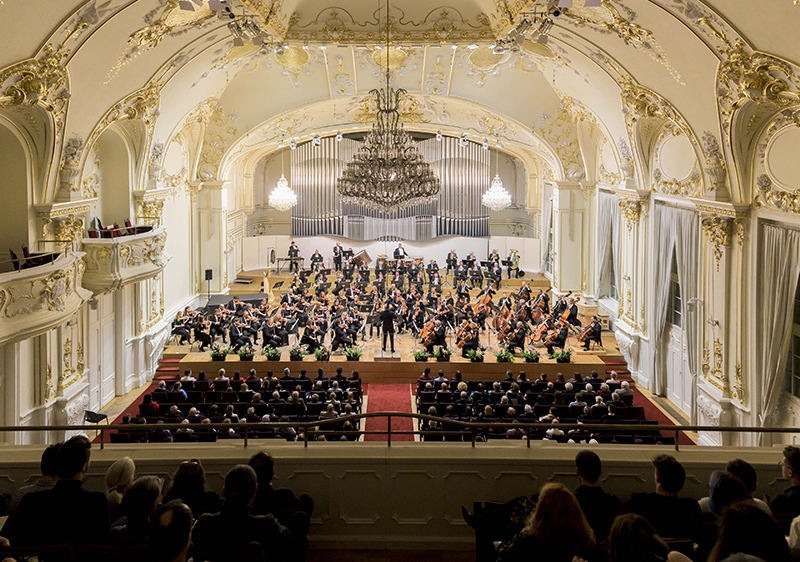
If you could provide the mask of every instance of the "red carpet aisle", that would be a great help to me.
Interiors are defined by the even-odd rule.
[[[139,397],[115,419],[110,423],[113,425],[122,423],[122,418],[126,413],[130,413],[132,417],[136,417],[140,411],[138,407],[143,401],[145,395],[154,391],[158,387],[158,383],[153,383],[145,391],[141,393]],[[106,432],[105,437],[105,443],[110,443],[110,438]],[[93,443],[100,443],[99,436],[93,440]]]
[[[659,408],[640,392],[636,391],[634,395],[633,405],[639,407],[643,407],[645,414],[647,420],[655,420],[661,425],[668,425],[672,426],[676,425],[673,421],[664,414]],[[684,432],[679,432],[679,445],[696,445]],[[674,432],[664,432],[664,436],[674,436]]]
[[[395,411],[400,412],[412,412],[412,402],[411,385],[405,384],[365,384],[364,393],[368,396],[367,407],[367,412]],[[387,418],[368,418],[364,426],[365,431],[387,431]],[[392,431],[413,431],[413,420],[409,418],[394,418],[392,422]],[[414,435],[393,435],[392,441],[414,441]],[[365,435],[365,441],[386,441],[387,437],[383,435]]]

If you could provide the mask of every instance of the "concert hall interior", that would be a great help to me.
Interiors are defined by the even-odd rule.
[[[800,441],[800,65],[798,0],[211,0],[0,0],[0,471],[0,495],[32,482],[44,447],[85,433],[95,444],[87,488],[103,490],[103,473],[119,457],[132,456],[143,474],[168,475],[184,459],[202,459],[212,488],[220,491],[228,468],[264,448],[275,455],[280,484],[315,496],[309,534],[311,548],[466,550],[475,545],[459,506],[529,496],[551,479],[573,487],[575,452],[589,447],[611,464],[607,487],[622,496],[651,487],[653,455],[671,453],[688,467],[691,496],[708,495],[707,475],[738,455],[757,467],[768,495],[782,491],[781,449]],[[446,499],[401,503],[402,487],[430,488]],[[542,428],[554,420],[561,424],[623,424],[615,431]],[[363,505],[345,506],[346,489],[367,491]],[[185,428],[160,430],[188,418]]]

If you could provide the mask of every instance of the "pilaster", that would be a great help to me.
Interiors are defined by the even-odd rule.
[[[553,282],[555,291],[563,293],[568,291],[581,292],[587,288],[587,280],[590,231],[589,215],[595,184],[590,182],[554,182],[554,217],[553,228],[554,238],[553,242],[554,262],[553,269],[554,275]]]
[[[228,234],[227,203],[229,182],[197,182],[190,185],[193,195],[193,204],[196,204],[196,226],[193,230],[198,249],[198,270],[196,274],[196,285],[199,292],[221,292],[225,290],[229,281],[229,275],[226,251],[228,250]],[[208,269],[212,270],[213,278],[210,282],[205,281],[205,271]]]

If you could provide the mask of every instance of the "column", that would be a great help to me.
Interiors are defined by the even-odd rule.
[[[199,189],[196,196],[197,206],[196,239],[199,253],[198,266],[199,292],[204,292],[210,289],[211,292],[223,292],[229,283],[226,250],[228,245],[227,226],[227,187],[230,182],[204,182],[198,185]],[[213,278],[210,282],[205,280],[205,271],[211,269]]]
[[[554,251],[553,278],[554,291],[561,293],[571,291],[575,293],[583,292],[587,286],[590,225],[589,215],[594,184],[590,182],[554,182],[553,253]]]

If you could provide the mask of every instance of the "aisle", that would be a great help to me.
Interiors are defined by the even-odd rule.
[[[364,393],[367,397],[367,412],[395,411],[404,412],[412,412],[413,397],[411,391],[413,385],[405,384],[365,384]],[[387,418],[367,418],[364,427],[366,431],[387,431]],[[392,431],[413,431],[413,420],[409,418],[397,418],[392,420]],[[367,435],[363,437],[365,441],[387,441],[386,435]],[[392,441],[414,441],[414,435],[393,435]]]

